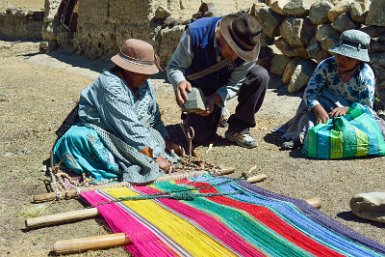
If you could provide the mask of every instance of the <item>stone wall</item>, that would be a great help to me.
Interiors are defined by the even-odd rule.
[[[187,24],[200,16],[221,15],[243,11],[248,12],[256,17],[263,27],[262,47],[258,63],[266,67],[273,74],[281,77],[284,84],[286,84],[290,93],[302,90],[315,68],[318,62],[330,56],[328,49],[337,43],[341,32],[350,29],[359,29],[368,33],[372,39],[370,51],[371,64],[376,74],[378,85],[378,92],[382,92],[377,98],[377,104],[384,105],[385,101],[385,0],[298,0],[233,0],[229,1],[212,0],[216,8],[201,9],[203,5],[200,0],[146,0],[138,1],[116,0],[79,0],[77,12],[78,17],[75,31],[70,31],[58,22],[58,10],[62,0],[46,0],[45,7],[44,29],[42,33],[44,39],[50,42],[51,46],[69,47],[77,53],[82,54],[90,58],[109,57],[115,54],[125,39],[134,37],[145,40],[153,44],[164,65],[166,64],[177,44],[180,36]],[[18,27],[22,30],[28,30],[26,25],[16,25],[22,23],[15,18],[19,15],[19,11],[10,11],[15,19],[8,22],[9,26],[0,26],[0,31],[0,35],[13,35],[18,38],[18,33],[10,33]],[[0,17],[0,25],[4,22],[1,17],[9,14],[4,12]],[[25,18],[28,15],[20,13]],[[380,106],[382,110],[385,106]]]
[[[330,56],[328,49],[332,47],[337,43],[342,32],[349,29],[359,29],[369,34],[372,38],[370,51],[371,66],[375,72],[378,86],[377,90],[376,103],[378,109],[385,109],[385,7],[385,0],[347,0],[335,1],[313,0],[270,0],[265,3],[255,3],[251,9],[251,14],[256,17],[263,27],[263,43],[259,63],[269,69],[271,73],[281,77],[284,84],[288,85],[288,92],[292,93],[302,90],[306,85],[318,62]]]
[[[71,46],[78,54],[82,54],[90,58],[104,57],[108,57],[114,54],[119,48],[125,39],[133,37],[147,41],[151,43],[155,46],[156,50],[161,56],[162,63],[165,64],[174,49],[179,38],[184,28],[184,24],[188,23],[191,18],[198,10],[201,5],[201,0],[182,0],[178,1],[162,0],[146,0],[138,1],[116,0],[79,0],[79,7],[77,25],[77,29],[75,33],[71,33],[57,25],[52,25],[61,1],[57,0],[46,0],[46,21],[45,30],[43,33],[44,38],[53,44],[57,44],[62,47]],[[255,1],[251,0],[233,0],[229,1],[213,0],[215,7],[215,15],[222,15],[250,8]],[[165,20],[168,25],[165,27]]]
[[[0,11],[0,39],[11,40],[41,40],[42,36],[41,32],[43,24],[44,12],[40,11],[30,11],[15,7],[11,7]]]

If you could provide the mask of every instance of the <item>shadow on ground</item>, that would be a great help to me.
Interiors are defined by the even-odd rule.
[[[380,228],[385,229],[385,224],[384,224],[377,222],[372,221],[363,219],[355,216],[353,214],[351,211],[346,211],[348,212],[342,212],[337,214],[337,218],[338,217],[347,221],[352,221],[364,224],[369,224],[378,228]]]

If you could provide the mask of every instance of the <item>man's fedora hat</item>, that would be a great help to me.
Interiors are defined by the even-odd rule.
[[[219,24],[219,29],[222,35],[226,41],[236,54],[242,59],[246,61],[252,61],[256,60],[259,54],[260,48],[260,35],[262,31],[261,25],[257,21],[254,17],[248,14],[242,15],[228,15],[223,17]]]
[[[339,43],[335,46],[329,49],[329,52],[333,54],[338,54],[352,58],[361,61],[366,62],[370,61],[368,50],[370,46],[370,37],[367,33],[357,30],[352,30],[345,31],[341,34]]]
[[[155,53],[152,45],[144,41],[136,39],[127,39],[120,50],[120,52],[111,58],[111,61],[123,69],[132,72],[141,74],[150,75],[156,74],[160,71],[159,58]]]

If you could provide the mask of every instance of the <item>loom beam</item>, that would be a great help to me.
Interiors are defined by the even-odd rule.
[[[84,251],[105,249],[119,246],[123,246],[131,243],[130,239],[123,233],[118,233],[116,234],[106,235],[93,237],[81,238],[69,240],[61,240],[54,243],[53,249],[54,254],[64,254],[84,252]]]
[[[99,214],[98,210],[95,208],[90,208],[88,209],[80,210],[63,213],[60,213],[51,215],[43,216],[32,218],[27,219],[25,222],[26,228],[29,229],[61,224],[66,223],[73,222],[86,219],[94,218],[98,216]]]

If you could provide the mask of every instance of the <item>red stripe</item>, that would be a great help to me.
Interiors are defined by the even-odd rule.
[[[268,227],[275,232],[288,240],[296,245],[313,254],[317,256],[323,256],[327,257],[336,256],[345,256],[340,254],[312,239],[306,235],[296,229],[284,221],[272,211],[265,207],[247,203],[239,201],[222,196],[215,196],[211,197],[206,198],[217,203],[236,208],[245,211]],[[188,184],[198,188],[206,186],[210,186],[210,183],[200,182],[193,182]],[[219,193],[213,186],[208,188],[198,190],[202,193]],[[187,179],[178,183],[186,183]]]

